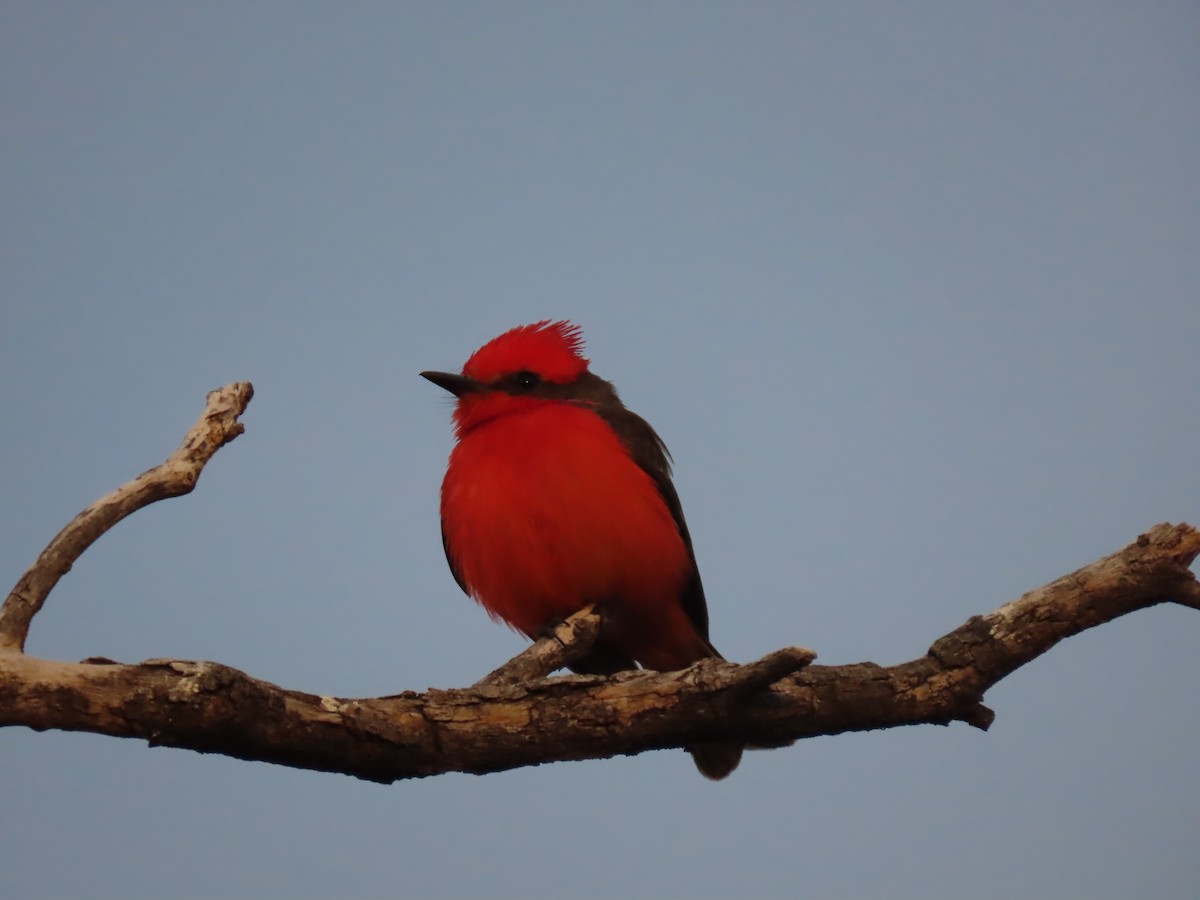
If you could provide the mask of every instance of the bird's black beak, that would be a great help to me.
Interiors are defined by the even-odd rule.
[[[461,397],[465,394],[482,391],[486,389],[483,384],[463,375],[433,371],[423,371],[420,375],[435,384],[451,393],[456,397]]]

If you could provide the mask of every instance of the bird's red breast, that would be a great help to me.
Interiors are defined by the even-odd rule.
[[[603,604],[610,615],[609,641],[646,667],[664,670],[679,668],[710,654],[678,601],[693,563],[677,526],[653,479],[634,462],[609,425],[591,409],[565,401],[480,395],[472,398],[490,406],[481,422],[465,430],[452,454],[443,487],[441,509],[447,552],[468,592],[494,615],[531,637],[548,623],[561,619],[591,603]]]

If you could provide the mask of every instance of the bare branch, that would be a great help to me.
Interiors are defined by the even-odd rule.
[[[1122,550],[1026,594],[984,617],[976,617],[934,643],[929,653],[949,675],[981,694],[996,682],[1066,638],[1136,610],[1166,602],[1187,602],[1197,591],[1196,577],[1188,568],[1200,553],[1200,532],[1186,524],[1158,524]]]
[[[926,656],[898,665],[807,666],[811,652],[791,647],[744,666],[708,659],[678,673],[629,672],[610,677],[567,676],[507,684],[486,681],[472,689],[431,691],[370,699],[338,699],[289,691],[216,663],[154,660],[137,665],[51,662],[0,652],[0,724],[97,732],[241,758],[341,773],[383,782],[455,771],[480,773],[557,760],[595,758],[728,739],[775,746],[795,738],[915,724],[961,721],[986,729],[993,715],[980,701],[988,688],[1062,639],[1125,614],[1164,602],[1192,603],[1198,589],[1189,567],[1200,552],[1200,532],[1188,525],[1158,525],[1124,549],[968,622],[936,641]]]
[[[707,659],[677,673],[634,671],[611,676],[543,677],[589,652],[601,630],[601,616],[589,609],[580,612],[473,687],[358,700],[315,696],[278,687],[217,663],[159,659],[128,666],[98,657],[74,664],[30,658],[22,652],[30,623],[61,576],[99,536],[129,514],[155,501],[189,492],[214,452],[244,430],[238,419],[253,395],[249,383],[235,383],[210,394],[205,412],[168,460],[85,509],[53,540],[0,608],[0,724],[87,731],[386,782],[453,771],[486,772],[556,760],[595,758],[723,740],[778,747],[800,737],[915,724],[961,721],[986,730],[995,715],[981,701],[993,684],[1073,634],[1164,601],[1200,609],[1200,587],[1189,567],[1200,553],[1200,532],[1186,524],[1156,526],[1128,547],[968,622],[936,641],[925,656],[899,665],[812,666],[815,654],[800,647],[784,648],[745,666]]]
[[[1200,610],[1200,584],[1194,580],[1180,585],[1177,593],[1172,599],[1175,603],[1195,609]]]
[[[511,685],[542,678],[585,656],[592,647],[600,633],[602,622],[600,614],[592,607],[588,606],[572,615],[558,625],[547,635],[536,641],[518,655],[487,675],[472,687],[476,688]]]
[[[81,512],[52,540],[33,565],[19,580],[0,608],[0,650],[23,650],[31,622],[58,581],[99,537],[128,515],[156,501],[189,493],[194,487],[204,467],[219,448],[241,434],[245,427],[238,421],[253,396],[253,388],[249,382],[237,382],[209,393],[204,411],[176,451],[161,464],[93,503]]]

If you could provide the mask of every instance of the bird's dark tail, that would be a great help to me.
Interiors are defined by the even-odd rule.
[[[735,770],[740,762],[744,748],[743,743],[731,741],[713,741],[686,747],[700,773],[710,780],[722,780]],[[693,629],[687,637],[688,644],[671,648],[674,652],[661,656],[655,656],[648,651],[660,649],[655,647],[643,648],[640,656],[643,663],[660,671],[675,671],[697,660],[708,658],[725,659],[711,643]],[[594,645],[588,655],[570,664],[570,668],[577,673],[607,675],[636,668],[637,664],[630,654],[613,648],[601,642]]]
[[[701,774],[712,780],[722,780],[738,766],[742,756],[743,744],[731,742],[711,742],[687,748]]]
[[[745,745],[739,742],[725,741],[713,741],[686,748],[691,755],[696,766],[700,773],[710,780],[722,780],[734,771],[740,763]],[[693,659],[713,658],[723,660],[724,656],[705,638],[697,633],[696,637],[702,642],[703,650],[697,649],[694,653]]]

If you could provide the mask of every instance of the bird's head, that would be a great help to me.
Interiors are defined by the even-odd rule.
[[[422,376],[453,394],[458,399],[454,416],[458,435],[496,416],[549,401],[572,401],[592,403],[620,402],[611,384],[588,372],[589,360],[582,356],[583,342],[581,328],[569,322],[544,320],[533,324],[516,327],[487,342],[470,356],[460,374],[431,371],[421,372]]]

